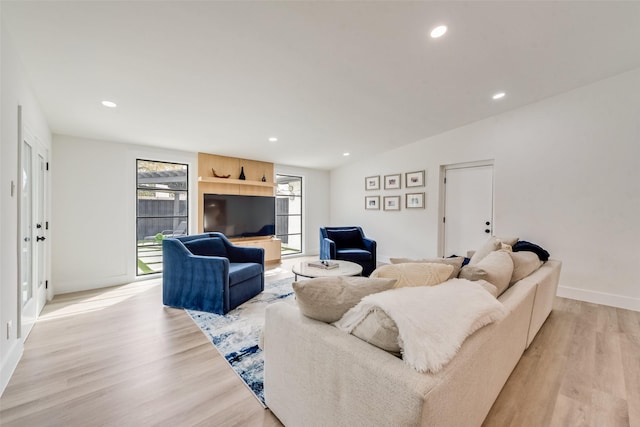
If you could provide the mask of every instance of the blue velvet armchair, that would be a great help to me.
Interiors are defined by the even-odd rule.
[[[234,246],[222,233],[208,233],[163,239],[163,303],[168,306],[183,308],[220,314],[224,314],[260,293],[264,290],[264,249],[260,248]]]
[[[349,261],[357,263],[363,267],[363,276],[368,276],[375,270],[377,263],[377,257],[376,253],[377,247],[376,241],[365,237],[361,227],[352,226],[350,227],[320,227],[320,259],[332,259]]]

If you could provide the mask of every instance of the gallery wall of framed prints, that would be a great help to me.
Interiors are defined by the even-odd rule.
[[[383,211],[401,211],[403,205],[405,210],[416,209],[426,209],[426,192],[419,191],[420,187],[426,187],[426,170],[420,170],[409,172],[383,175],[381,180],[381,175],[377,175],[365,177],[365,191],[380,191],[382,187],[384,191],[394,191],[394,194],[385,194],[365,195],[365,210],[381,210],[381,205]],[[395,190],[402,190],[403,186],[404,181],[404,187],[407,191],[403,194],[396,194]]]

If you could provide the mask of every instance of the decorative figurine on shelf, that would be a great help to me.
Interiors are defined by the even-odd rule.
[[[244,168],[242,165],[241,170],[241,172],[239,178],[239,180],[246,180],[245,174],[244,172]]]
[[[230,174],[224,175],[218,175],[212,167],[212,172],[214,177],[217,178],[225,178],[225,179],[230,177]]]
[[[262,182],[266,182],[266,177],[264,173],[263,174],[263,175],[261,179]]]

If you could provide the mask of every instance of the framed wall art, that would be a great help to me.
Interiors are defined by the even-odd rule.
[[[374,176],[366,177],[365,180],[365,190],[369,191],[370,190],[379,190],[380,188],[380,176],[378,175],[379,176]]]
[[[390,189],[400,189],[401,187],[401,174],[394,174],[392,175],[385,175],[384,178],[384,188],[385,190]]]
[[[408,209],[425,209],[425,193],[423,192],[421,193],[407,193],[405,196],[405,207]]]
[[[405,185],[407,188],[414,187],[420,187],[425,186],[425,170],[421,170],[423,171],[409,172],[405,174]]]
[[[365,196],[365,209],[370,210],[379,210],[380,208],[379,203],[380,205],[380,196]]]
[[[397,211],[401,209],[400,205],[401,197],[399,196],[385,196],[383,199],[384,204],[383,209],[386,210],[393,211]]]

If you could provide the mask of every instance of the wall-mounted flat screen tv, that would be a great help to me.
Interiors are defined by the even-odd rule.
[[[275,235],[275,197],[220,194],[204,194],[204,221],[203,228],[205,232],[220,232],[230,238],[265,236]]]

